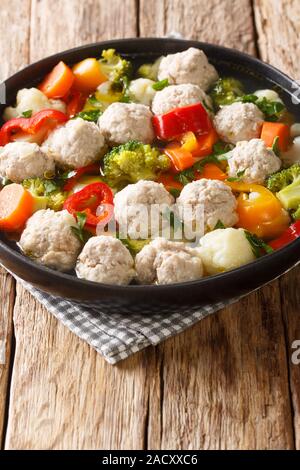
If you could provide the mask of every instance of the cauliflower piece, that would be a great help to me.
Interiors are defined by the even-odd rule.
[[[38,145],[34,143],[20,141],[10,143],[0,148],[0,176],[7,178],[13,182],[17,183],[21,182],[25,179],[43,176],[45,172],[55,172],[55,165],[52,157],[43,153]]]
[[[145,105],[133,103],[124,103],[118,102],[110,105],[100,117],[98,123],[100,130],[111,145],[126,143],[131,140],[136,140],[145,143],[151,143],[154,139],[154,131],[152,125],[152,114],[149,108]]]
[[[259,98],[258,102],[264,98],[272,102],[278,102],[283,103],[278,93],[273,90],[269,89],[262,89],[255,91],[253,94]]]
[[[55,211],[48,209],[38,211],[28,219],[26,226],[20,238],[19,245],[25,255],[29,256],[38,263],[63,272],[71,270],[75,267],[77,257],[79,253],[81,245],[79,240],[71,229],[77,224],[74,218],[68,211],[53,212]]]
[[[68,121],[65,125],[57,128],[50,134],[42,146],[42,150],[53,158],[58,166],[75,169],[86,166],[98,160],[104,155],[106,148],[104,138],[96,124],[79,118]]]
[[[229,186],[221,181],[215,180],[211,180],[203,178],[197,181],[193,181],[185,186],[182,191],[176,202],[179,215],[184,224],[196,231],[201,235],[206,232],[214,229],[219,221],[223,223],[227,228],[236,224],[238,220],[238,216],[236,211],[237,203],[235,198]],[[202,215],[203,219],[203,224],[197,220]]]
[[[227,174],[231,177],[238,177],[243,181],[247,183],[263,183],[267,176],[279,170],[281,166],[281,161],[275,154],[272,149],[267,148],[263,140],[259,139],[253,139],[249,141],[238,142],[236,146],[231,152],[228,161],[229,170]]]
[[[31,111],[33,115],[40,111],[44,109],[54,109],[66,113],[66,106],[64,102],[60,100],[56,99],[48,99],[46,95],[41,91],[36,88],[32,88],[28,89],[25,88],[18,91],[16,99],[16,107],[7,107],[4,111],[3,117],[5,121],[16,118],[21,117],[24,112]]]
[[[111,236],[101,236],[93,237],[89,239],[78,258],[76,268],[76,273],[78,277],[91,281],[102,283],[120,285],[128,285],[135,276],[134,261],[129,251],[121,241]]]
[[[162,90],[157,92],[153,100],[152,107],[153,113],[158,115],[166,113],[173,109],[201,102],[206,108],[212,109],[212,102],[210,98],[199,86],[190,84],[183,84],[179,85],[172,85],[167,87]]]
[[[210,275],[216,274],[233,269],[253,261],[255,257],[250,244],[247,239],[243,229],[228,228],[224,229],[218,229],[206,234],[205,236],[200,239],[200,247],[198,251],[202,259],[204,267],[206,273]]]
[[[216,115],[214,120],[214,124],[217,132],[221,138],[223,140],[230,143],[236,143],[243,140],[248,140],[259,137],[261,128],[264,120],[264,115],[254,103],[247,103],[235,102],[220,109]]]
[[[138,282],[142,284],[166,284],[196,280],[202,277],[203,271],[202,261],[197,249],[189,248],[185,243],[179,242],[169,241],[163,238],[156,238],[143,248],[137,255],[135,260],[136,264],[137,278]]]
[[[205,91],[207,91],[214,81],[215,82],[218,78],[218,74],[216,70],[209,62],[205,54],[202,50],[191,47],[185,51],[165,56],[160,63],[158,71],[158,80],[168,79],[170,84],[183,84],[188,83],[197,85]]]
[[[167,191],[163,185],[156,182],[141,180],[135,184],[131,184],[126,187],[115,195],[114,204],[115,217],[120,227],[120,231],[125,238],[137,238],[146,239],[157,233],[170,222],[164,216],[166,209],[173,205],[174,199],[171,194]]]
[[[153,87],[154,81],[146,78],[138,78],[130,82],[128,93],[130,100],[134,102],[144,104],[142,105],[150,106],[156,93],[155,89]]]

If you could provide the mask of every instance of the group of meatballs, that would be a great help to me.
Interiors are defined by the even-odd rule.
[[[114,215],[117,223],[127,223],[128,236],[133,238],[143,222],[136,207],[141,203],[150,211],[153,204],[172,206],[177,203],[179,217],[186,204],[193,208],[202,205],[204,214],[204,235],[197,246],[160,237],[160,232],[134,257],[120,239],[109,233],[91,237],[83,247],[71,228],[76,222],[75,217],[65,210],[56,212],[50,209],[36,211],[28,220],[19,240],[19,246],[22,252],[44,266],[64,272],[75,270],[79,278],[102,283],[126,285],[134,281],[143,284],[164,284],[195,280],[204,276],[230,269],[252,261],[255,257],[243,229],[234,228],[238,220],[236,197],[229,186],[222,181],[203,178],[185,185],[177,199],[160,183],[153,181],[141,180],[118,191],[114,198]],[[221,140],[232,144],[231,156],[228,160],[228,177],[236,178],[243,172],[242,181],[248,183],[263,183],[266,177],[280,169],[281,161],[276,155],[259,137],[264,116],[255,103],[237,102],[224,106],[214,115],[208,90],[218,78],[218,72],[208,61],[203,51],[194,48],[163,57],[158,66],[158,80],[168,79],[168,85],[160,91],[145,94],[145,99],[138,103],[116,102],[108,106],[96,123],[87,121],[81,118],[72,119],[52,131],[41,145],[22,141],[12,142],[0,148],[0,176],[18,184],[28,178],[39,177],[58,168],[77,169],[101,160],[111,148],[133,140],[147,144],[153,144],[155,137],[152,121],[153,115],[160,115],[174,109],[200,102],[208,109],[216,131]],[[59,100],[49,100],[44,104],[45,98],[38,89],[21,90],[22,97],[36,103],[35,111],[45,108],[64,110],[64,103]],[[7,108],[7,119],[16,108]],[[24,110],[28,109],[29,104],[23,104]],[[219,222],[224,228],[215,228]],[[234,256],[229,254],[234,246]]]

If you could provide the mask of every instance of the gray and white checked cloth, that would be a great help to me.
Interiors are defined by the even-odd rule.
[[[22,284],[33,296],[39,302],[52,314],[81,339],[85,341],[104,357],[110,364],[114,364],[151,345],[156,345],[168,338],[180,333],[200,320],[233,303],[241,298],[235,298],[227,302],[206,306],[190,314],[182,313],[174,313],[170,314],[164,313],[145,316],[141,313],[134,313],[126,316],[122,314],[113,313],[112,315],[102,312],[94,306],[89,307],[58,297],[53,296],[36,289],[31,285],[14,276],[18,282]]]

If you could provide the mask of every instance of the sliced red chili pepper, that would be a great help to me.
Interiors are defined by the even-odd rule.
[[[286,230],[284,232],[281,236],[276,239],[269,242],[269,245],[275,250],[282,248],[296,239],[300,236],[300,221],[298,221],[293,224]]]
[[[208,133],[212,127],[211,121],[207,112],[201,103],[197,103],[191,105],[174,109],[165,114],[153,116],[152,121],[154,130],[157,137],[162,140],[169,140],[187,132],[193,132],[199,135]]]
[[[100,173],[100,164],[95,163],[87,166],[76,169],[72,172],[73,176],[69,178],[63,188],[63,191],[69,192],[73,189],[77,182],[80,177],[86,174],[95,175],[99,175]]]
[[[39,142],[43,136],[44,137],[52,130],[60,124],[64,123],[68,120],[68,116],[60,111],[51,109],[46,109],[37,113],[30,118],[18,118],[7,121],[0,130],[0,146],[3,146],[21,137],[32,136],[38,136]]]
[[[75,216],[77,212],[83,212],[87,215],[86,226],[94,229],[98,224],[105,225],[109,222],[113,214],[113,200],[114,196],[112,190],[104,183],[92,183],[76,193],[68,197],[65,202],[63,208]]]

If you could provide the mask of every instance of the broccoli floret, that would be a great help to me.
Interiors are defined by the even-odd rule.
[[[41,178],[31,178],[23,181],[23,185],[32,195],[34,199],[35,205],[36,210],[49,208],[55,211],[61,210],[64,202],[67,197],[67,193],[62,191],[58,184],[53,180]]]
[[[294,218],[300,217],[300,164],[297,163],[286,169],[284,169],[270,176],[267,181],[267,187],[273,192],[275,192],[277,197],[280,201],[285,209],[291,210]]]
[[[217,108],[223,105],[228,105],[233,103],[240,96],[244,95],[244,91],[242,83],[238,80],[233,78],[220,78],[215,84],[211,90],[210,95],[216,108]]]
[[[126,246],[132,255],[133,256],[135,257],[144,247],[145,246],[150,243],[151,240],[149,239],[137,239],[137,240],[126,238],[128,239],[121,239],[122,243]]]
[[[171,166],[169,158],[157,149],[137,141],[132,141],[114,148],[104,157],[103,174],[108,184],[114,188],[120,189],[129,183],[135,183],[142,179],[147,180],[156,180],[161,171],[167,171]]]
[[[158,77],[158,70],[162,57],[159,57],[155,62],[151,64],[151,63],[142,64],[138,69],[137,74],[139,77],[146,78],[155,81],[157,81]]]
[[[132,72],[132,64],[127,60],[123,58],[113,49],[107,49],[102,52],[102,55],[99,61],[102,72],[105,74],[112,83],[113,88],[116,90],[123,91],[131,76]]]

